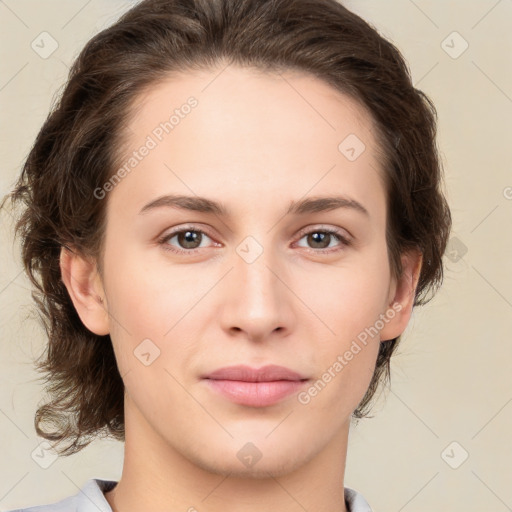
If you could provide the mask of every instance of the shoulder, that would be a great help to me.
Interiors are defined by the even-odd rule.
[[[104,495],[105,492],[113,488],[118,483],[110,480],[96,479],[94,478],[87,481],[75,495],[69,496],[55,503],[25,507],[11,510],[5,512],[112,512],[112,511]]]
[[[372,512],[370,506],[362,494],[355,490],[347,487],[345,487],[344,490],[345,504],[346,502],[347,512]]]

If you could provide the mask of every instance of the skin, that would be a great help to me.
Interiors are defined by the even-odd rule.
[[[120,483],[105,495],[114,512],[143,510],[258,511],[347,511],[342,492],[351,415],[366,392],[374,369],[380,341],[394,338],[404,331],[410,318],[422,257],[414,251],[403,255],[404,274],[398,281],[391,276],[385,237],[386,201],[372,118],[360,105],[313,76],[289,71],[279,75],[231,66],[223,69],[180,74],[149,88],[137,101],[125,135],[129,153],[141,146],[154,128],[193,95],[199,103],[108,195],[107,222],[102,274],[98,273],[95,262],[63,249],[61,256],[62,277],[83,323],[95,334],[110,334],[125,389],[125,459]],[[210,390],[201,376],[218,368],[241,363],[258,368],[270,362],[289,367],[316,382],[366,327],[371,326],[395,304],[402,308],[307,405],[299,402],[296,393],[269,407],[241,406]],[[221,202],[232,212],[232,218],[163,206],[139,215],[142,206],[164,194],[198,195]],[[335,193],[357,200],[368,210],[368,216],[349,208],[286,216],[290,202]],[[352,162],[337,149],[348,134],[356,134],[367,148]],[[133,352],[147,338],[161,351],[159,357],[146,367]],[[236,250],[248,235],[258,241],[263,252],[250,264]],[[176,229],[191,227],[202,232],[194,246],[176,236],[160,244],[158,239]],[[243,464],[236,454],[250,441],[261,452],[261,459],[251,466]],[[325,228],[337,229],[352,242],[346,246],[334,236],[322,243],[307,233],[322,233]],[[167,245],[184,252],[179,254],[164,250]]]

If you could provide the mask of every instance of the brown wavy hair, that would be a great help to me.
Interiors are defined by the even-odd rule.
[[[397,277],[401,276],[400,254],[414,247],[423,253],[423,263],[413,305],[428,303],[443,281],[443,256],[451,228],[451,212],[441,189],[442,171],[436,143],[437,112],[429,97],[413,86],[408,68],[399,50],[379,34],[375,28],[334,0],[144,0],[125,13],[116,23],[97,34],[87,43],[71,67],[67,81],[31,148],[15,187],[7,197],[23,206],[14,231],[21,240],[23,266],[34,287],[32,294],[49,340],[45,351],[36,362],[37,369],[44,374],[50,401],[37,408],[34,421],[37,434],[56,444],[67,442],[60,455],[73,455],[101,435],[124,441],[124,384],[117,367],[110,337],[94,335],[82,324],[60,275],[59,256],[63,246],[95,258],[100,269],[107,203],[93,193],[113,175],[122,158],[121,137],[135,99],[147,88],[177,72],[217,68],[223,62],[269,71],[298,70],[320,78],[370,112],[376,126],[376,136],[382,155],[387,202],[386,238],[391,272]],[[381,341],[374,374],[367,392],[352,416],[357,419],[366,417],[379,383],[390,381],[390,359],[401,339]]]

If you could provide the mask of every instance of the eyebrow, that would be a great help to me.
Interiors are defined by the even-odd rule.
[[[231,217],[232,215],[228,208],[221,203],[212,200],[204,197],[180,195],[163,195],[145,205],[138,214],[144,214],[152,210],[163,207],[168,207],[197,212],[213,214],[223,217]],[[286,215],[300,215],[310,213],[315,213],[342,208],[351,209],[370,217],[368,210],[359,202],[351,198],[342,196],[324,196],[320,197],[311,197],[297,201],[291,201]]]

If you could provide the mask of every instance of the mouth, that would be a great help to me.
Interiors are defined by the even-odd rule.
[[[284,367],[275,365],[268,365],[259,369],[255,369],[244,365],[238,365],[219,369],[209,374],[203,378],[211,390],[233,402],[242,405],[254,407],[263,407],[275,404],[300,390],[311,380],[296,372]]]

